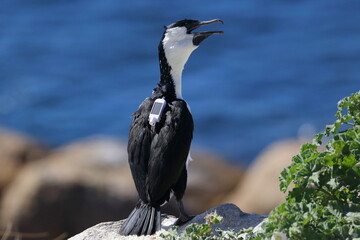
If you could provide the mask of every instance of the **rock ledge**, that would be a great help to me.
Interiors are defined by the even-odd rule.
[[[260,224],[266,219],[267,215],[261,215],[245,213],[240,210],[236,205],[232,204],[222,204],[194,217],[193,219],[178,229],[181,231],[185,229],[189,224],[196,223],[200,224],[205,222],[204,217],[210,213],[214,212],[216,210],[218,214],[223,217],[223,222],[214,226],[224,230],[230,230],[239,231],[251,227],[255,227]],[[164,215],[162,222],[162,230],[158,232],[151,236],[131,236],[125,237],[118,234],[120,228],[124,221],[124,220],[113,222],[107,222],[101,223],[89,228],[82,232],[70,238],[69,240],[105,240],[110,239],[114,240],[129,239],[160,239],[160,234],[170,227],[175,222],[176,218],[172,216]]]

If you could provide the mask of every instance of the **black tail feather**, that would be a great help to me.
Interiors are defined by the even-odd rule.
[[[144,203],[139,202],[124,223],[121,228],[119,233],[126,236],[129,235],[152,235],[161,228],[161,224],[160,207],[154,207]]]

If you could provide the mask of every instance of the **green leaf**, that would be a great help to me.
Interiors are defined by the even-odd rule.
[[[342,165],[348,168],[350,168],[354,167],[357,163],[357,161],[354,155],[350,155],[346,156],[343,158]]]

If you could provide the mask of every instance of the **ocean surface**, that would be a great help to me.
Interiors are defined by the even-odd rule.
[[[144,98],[150,95],[159,78],[157,47],[163,31],[163,26],[184,18],[204,20],[219,18],[226,23],[203,27],[202,30],[223,30],[226,34],[214,36],[204,41],[189,59],[183,74],[183,96],[191,107],[195,123],[195,130],[193,144],[194,149],[206,149],[224,156],[240,164],[247,165],[268,145],[275,141],[286,138],[297,138],[300,132],[311,133],[321,131],[326,124],[332,123],[338,100],[360,89],[360,0],[319,0],[267,1],[263,0],[201,1],[192,0],[174,1],[62,0],[1,0],[0,7],[0,126],[24,132],[54,147],[93,135],[108,135],[126,139],[132,114]]]

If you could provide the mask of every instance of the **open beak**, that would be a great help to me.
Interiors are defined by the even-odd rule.
[[[197,46],[198,45],[205,39],[210,36],[214,34],[222,34],[225,32],[221,31],[206,31],[202,32],[194,32],[193,35],[194,35],[193,40],[193,44]],[[205,21],[201,21],[197,24],[192,27],[189,31],[190,32],[204,25],[206,25],[214,23],[219,22],[223,24],[223,21],[219,19],[212,19],[214,20]]]

